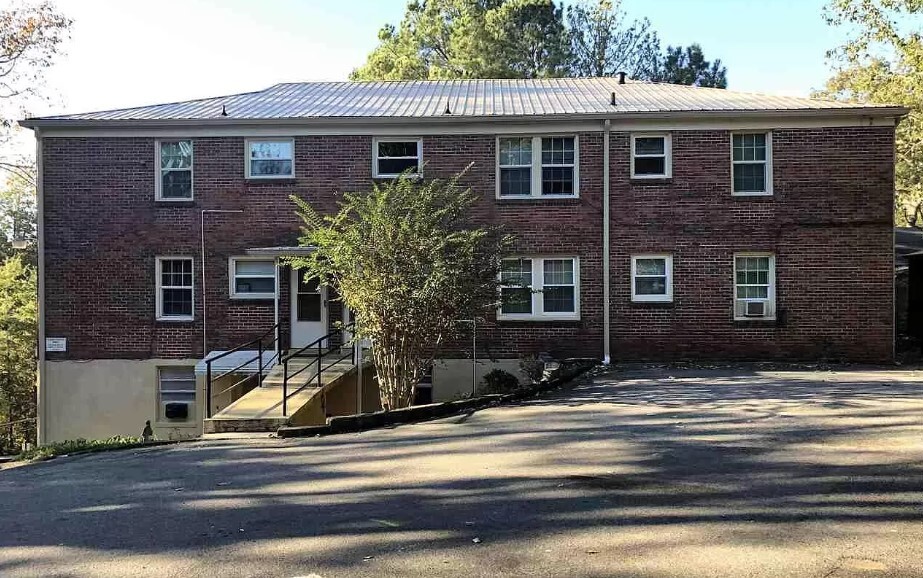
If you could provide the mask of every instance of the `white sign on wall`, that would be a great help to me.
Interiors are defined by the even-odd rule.
[[[67,342],[66,338],[56,337],[50,337],[45,339],[45,348],[46,352],[65,352],[67,349]]]

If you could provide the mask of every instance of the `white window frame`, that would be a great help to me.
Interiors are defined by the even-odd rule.
[[[534,321],[572,321],[580,319],[580,259],[576,256],[564,255],[560,256],[552,255],[535,256],[525,255],[504,256],[503,260],[520,259],[530,259],[532,263],[532,283],[531,287],[532,303],[531,313],[502,313],[502,304],[497,307],[497,320],[513,321],[517,320]],[[557,312],[545,313],[543,295],[542,291],[544,286],[544,264],[545,260],[572,260],[574,273],[574,312]]]
[[[631,287],[631,300],[634,302],[673,302],[673,258],[671,254],[639,254],[631,256],[631,273],[630,277]],[[661,275],[639,275],[637,272],[637,261],[642,259],[661,259],[665,260],[666,293],[663,295],[649,295],[636,293],[636,279],[639,277],[643,278],[650,277],[661,277]]]
[[[630,178],[635,179],[661,179],[672,178],[672,134],[660,132],[658,133],[632,133],[630,140]],[[635,169],[635,158],[664,158],[664,173],[658,174],[636,174]],[[664,154],[636,154],[636,138],[662,138],[664,143]]]
[[[580,149],[579,134],[553,134],[531,135],[501,134],[495,138],[495,196],[497,200],[514,199],[562,199],[579,198],[579,179]],[[574,138],[574,165],[546,165],[550,167],[573,167],[574,189],[573,194],[541,194],[542,182],[541,141],[545,138]],[[523,138],[532,138],[532,157],[530,191],[530,195],[501,195],[501,168],[525,168],[525,165],[500,165],[500,139],[521,139]]]
[[[733,276],[732,280],[733,294],[733,299],[732,303],[734,319],[736,321],[771,321],[776,319],[776,258],[774,253],[766,252],[740,252],[733,255]],[[738,285],[737,280],[737,258],[756,257],[769,258],[768,287],[766,299],[738,299],[737,294]],[[743,315],[738,315],[737,310],[737,305],[738,301],[761,301],[766,303],[763,317],[750,317]]]
[[[194,426],[198,421],[198,408],[199,402],[198,381],[195,374],[195,366],[175,365],[170,365],[160,365],[156,367],[156,385],[157,389],[156,398],[157,403],[156,414],[157,415],[156,424],[167,427],[181,427]],[[188,394],[191,392],[193,395],[190,405],[190,410],[186,420],[170,420],[163,414],[164,406],[164,401],[162,397],[163,393],[177,393]],[[193,390],[165,390],[161,388],[162,378],[162,370],[176,369],[177,368],[193,370],[193,378],[194,386]]]
[[[194,320],[195,312],[195,271],[194,258],[187,256],[178,255],[176,256],[160,256],[156,257],[155,273],[156,300],[156,307],[155,316],[158,321],[190,321]],[[180,286],[162,286],[162,262],[170,260],[187,260],[191,262],[191,270],[192,284],[190,287]],[[190,289],[191,293],[191,307],[192,313],[189,315],[163,315],[163,289]]]
[[[194,200],[194,184],[195,180],[194,173],[195,161],[194,140],[191,138],[164,138],[155,140],[155,201],[168,203],[173,202],[189,202]],[[169,171],[184,171],[188,170],[190,174],[190,196],[185,198],[167,197],[162,197],[163,174],[163,170],[161,166],[162,160],[162,143],[180,142],[187,141],[190,143],[191,153],[190,165],[189,169],[166,169]]]
[[[416,138],[408,137],[404,138],[398,137],[374,137],[372,147],[372,177],[378,179],[394,179],[400,177],[402,173],[378,173],[378,162],[380,158],[406,159],[417,158],[417,172],[412,175],[412,178],[421,178],[423,167],[423,142],[421,138]],[[379,153],[378,144],[384,142],[415,142],[417,145],[417,157],[379,157]]]
[[[249,138],[245,139],[245,175],[246,179],[259,180],[271,180],[294,179],[296,174],[295,149],[295,139],[292,137],[262,137],[258,138]],[[251,144],[261,142],[277,143],[286,142],[291,143],[292,156],[291,161],[292,171],[290,175],[251,175]],[[278,159],[281,160],[289,160],[287,159]]]
[[[241,261],[261,261],[273,263],[273,275],[243,275],[243,277],[252,278],[259,278],[274,279],[273,286],[278,286],[275,280],[278,272],[275,261],[275,259],[257,256],[237,256],[229,258],[229,295],[231,299],[250,300],[259,300],[274,299],[276,295],[275,291],[267,293],[238,293],[236,289],[237,286],[236,281],[238,276],[236,272],[236,264]]]
[[[773,196],[772,143],[772,131],[750,130],[748,131],[733,131],[730,135],[730,149],[731,171],[730,175],[732,196]],[[762,162],[765,166],[765,187],[764,191],[750,191],[738,192],[734,190],[734,166],[738,164],[758,164]],[[734,137],[747,134],[764,134],[766,138],[766,157],[765,161],[734,161]]]

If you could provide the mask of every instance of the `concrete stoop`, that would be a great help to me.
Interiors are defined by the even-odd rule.
[[[288,425],[289,421],[288,418],[254,418],[250,419],[234,418],[223,418],[218,417],[204,420],[204,434],[229,433],[240,433],[244,432],[251,433],[271,432],[276,430],[281,427]]]

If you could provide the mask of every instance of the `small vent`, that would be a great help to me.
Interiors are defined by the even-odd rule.
[[[766,303],[762,301],[749,301],[745,303],[745,317],[765,317]]]
[[[187,420],[189,417],[189,412],[190,404],[182,402],[166,402],[163,404],[164,414],[165,418],[169,420]]]

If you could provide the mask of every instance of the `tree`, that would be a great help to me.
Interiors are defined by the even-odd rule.
[[[356,338],[370,338],[382,403],[384,409],[396,409],[411,405],[414,388],[444,342],[457,331],[457,320],[482,315],[498,302],[500,254],[510,241],[495,228],[472,225],[468,214],[478,196],[458,184],[459,175],[450,180],[422,182],[407,176],[376,186],[368,193],[346,193],[339,213],[321,218],[309,204],[293,196],[304,224],[301,245],[317,247],[310,256],[289,259],[293,267],[306,269],[309,275],[334,288],[354,314]]]
[[[895,220],[898,225],[923,227],[923,35],[919,32],[923,26],[923,0],[831,0],[826,9],[826,18],[831,25],[848,27],[853,34],[844,45],[827,53],[835,68],[834,74],[817,96],[859,102],[895,104],[907,106],[912,111],[896,128],[896,177]]]
[[[678,46],[674,47],[668,46],[663,57],[656,66],[656,70],[652,77],[654,81],[676,84],[721,88],[727,88],[726,68],[722,66],[720,58],[710,62],[705,59],[701,46],[697,44],[693,44],[687,47]]]
[[[37,214],[35,188],[31,176],[33,172],[32,167],[27,167],[28,176],[22,176],[17,173],[11,174],[7,180],[5,186],[0,187],[0,262],[9,257],[15,252],[23,249],[13,249],[13,241],[25,241],[27,254],[25,258],[28,265],[35,266],[37,262],[36,242]]]
[[[16,119],[23,114],[22,105],[28,98],[36,96],[42,84],[44,70],[51,66],[60,49],[62,41],[66,38],[71,21],[55,11],[53,4],[47,1],[36,5],[22,5],[0,10],[0,146],[8,141]],[[26,178],[32,177],[27,164],[17,159],[0,158],[0,168]]]
[[[551,0],[427,0],[423,2],[412,1],[408,5],[403,19],[397,27],[386,25],[379,33],[379,44],[368,57],[366,63],[351,74],[352,80],[399,80],[467,78],[530,78],[562,75],[568,59],[568,45],[562,10]]]
[[[592,4],[586,2],[569,7],[567,12],[570,34],[572,55],[571,72],[572,76],[612,76],[619,72],[626,72],[630,77],[638,79],[650,79],[656,70],[660,48],[658,38],[647,19],[627,21],[627,15],[621,8],[621,0],[601,0]]]
[[[25,442],[35,442],[35,423],[29,420],[35,416],[36,346],[36,269],[28,265],[19,255],[8,258],[0,264],[0,423],[20,422],[12,426],[5,426],[0,433],[0,451],[5,442],[6,450],[16,450]]]

